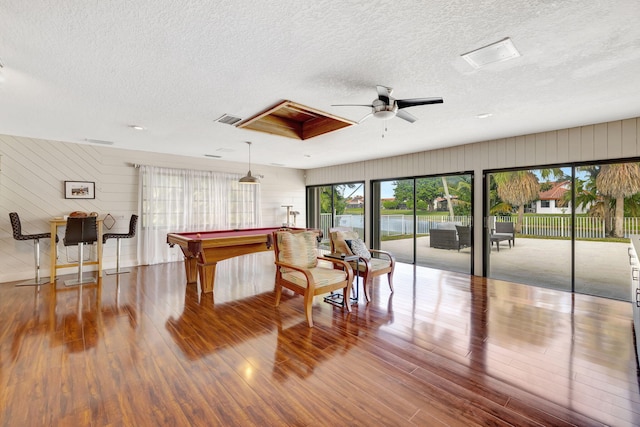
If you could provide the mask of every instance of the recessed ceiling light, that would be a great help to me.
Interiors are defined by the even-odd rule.
[[[461,55],[468,63],[476,69],[478,69],[492,63],[504,61],[519,57],[520,55],[509,37],[504,39]]]
[[[483,113],[476,115],[476,118],[481,119],[483,119],[488,118],[492,116],[492,113]]]
[[[135,130],[140,130],[138,131],[145,130],[146,130],[146,128],[142,126],[138,125],[129,125],[129,127]]]

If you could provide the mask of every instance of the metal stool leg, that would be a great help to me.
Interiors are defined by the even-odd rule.
[[[116,238],[117,243],[116,254],[116,268],[115,270],[111,270],[106,272],[107,275],[115,275],[129,273],[130,271],[129,269],[125,269],[121,270],[120,267],[121,242],[121,238]]]
[[[92,278],[83,281],[83,261],[84,263],[83,257],[84,243],[80,242],[78,245],[79,258],[78,265],[78,274],[76,280],[69,280],[64,282],[65,286],[70,286],[81,285],[85,283],[96,283],[96,279],[92,277]]]
[[[40,275],[40,246],[39,239],[34,239],[34,251],[35,273],[35,281],[28,281],[17,284],[16,286],[39,286],[43,284],[47,284],[51,282],[49,277],[41,278]]]

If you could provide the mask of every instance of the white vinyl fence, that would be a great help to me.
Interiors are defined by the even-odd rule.
[[[564,237],[569,238],[571,234],[571,216],[524,216],[521,234],[545,237]],[[381,215],[381,237],[405,235],[413,234],[413,215]],[[575,230],[577,238],[605,238],[605,232],[604,219],[595,217],[575,217],[576,223]],[[428,235],[431,228],[437,228],[437,223],[452,222],[464,225],[470,225],[472,219],[468,216],[456,216],[452,218],[447,215],[441,216],[417,216],[416,233],[420,235]],[[364,215],[336,215],[335,226],[350,227],[362,235],[364,234]],[[640,218],[624,218],[624,235],[635,234],[640,234]],[[321,214],[321,222],[320,227],[324,233],[325,239],[328,239],[331,222],[331,214]],[[490,217],[491,229],[496,221],[502,222],[515,220],[515,217]]]

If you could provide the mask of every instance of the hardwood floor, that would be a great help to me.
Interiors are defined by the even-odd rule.
[[[57,292],[47,285],[38,293],[32,288],[0,283],[0,426],[71,425],[179,425],[341,426],[536,425],[555,426],[640,425],[640,397],[632,334],[631,305],[627,303],[401,264],[396,269],[393,296],[384,277],[376,279],[370,304],[365,304],[363,291],[351,314],[318,298],[314,306],[314,329],[306,327],[301,298],[285,292],[280,308],[274,308],[272,253],[263,253],[224,261],[218,268],[214,295],[200,295],[195,286],[186,286],[183,264],[175,263],[135,268],[131,274],[104,277],[101,287],[65,288],[60,277]]]

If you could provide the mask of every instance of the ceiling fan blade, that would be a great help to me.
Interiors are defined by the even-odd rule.
[[[359,124],[363,122],[369,118],[373,116],[373,113],[370,113],[366,115],[361,119],[357,122]]]
[[[396,113],[396,117],[400,118],[409,122],[410,123],[414,123],[417,119],[416,117],[412,115],[407,112],[402,110],[398,110]]]
[[[377,85],[378,99],[382,101],[389,106],[390,102],[390,95],[392,91],[392,88],[380,85]]]
[[[438,104],[443,103],[443,99],[438,97],[432,98],[425,98],[403,99],[396,99],[396,103],[399,109],[415,106],[433,104]]]

